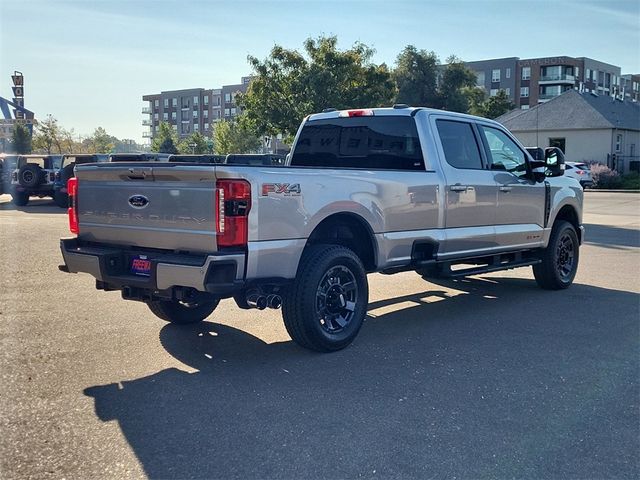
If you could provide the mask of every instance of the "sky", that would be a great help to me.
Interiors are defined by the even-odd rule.
[[[142,141],[144,94],[184,88],[215,88],[240,82],[240,77],[250,74],[247,55],[265,59],[274,45],[301,50],[305,38],[336,34],[340,48],[348,48],[355,42],[363,42],[377,51],[373,62],[393,65],[399,52],[408,44],[437,53],[443,61],[452,53],[466,61],[506,57],[584,56],[622,67],[622,73],[640,73],[640,0],[592,1],[562,0],[448,0],[274,0],[252,1],[245,0],[189,1],[149,0],[110,1],[0,0],[0,96],[12,99],[10,75],[17,69],[25,76],[25,107],[35,112],[37,120],[52,114],[63,127],[87,136],[100,125],[114,136]]]

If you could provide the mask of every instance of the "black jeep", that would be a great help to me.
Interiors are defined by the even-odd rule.
[[[41,198],[48,196],[53,198],[54,192],[55,171],[59,168],[62,156],[58,155],[20,155],[11,174],[11,194],[15,205],[22,206],[26,205],[29,201],[30,196],[37,196]]]
[[[69,179],[74,177],[74,166],[89,163],[107,162],[110,157],[106,154],[65,154],[58,168],[55,173],[55,179],[53,187],[54,191],[54,200],[57,205],[62,208],[67,208],[68,204],[67,183]]]

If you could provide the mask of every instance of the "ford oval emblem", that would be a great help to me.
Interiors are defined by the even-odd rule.
[[[149,202],[148,198],[143,195],[134,195],[130,197],[129,197],[128,201],[130,205],[134,208],[141,209],[146,207],[149,203]]]

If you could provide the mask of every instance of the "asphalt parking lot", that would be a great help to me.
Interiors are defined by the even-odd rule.
[[[638,478],[640,471],[640,194],[587,192],[585,203],[586,238],[575,283],[568,291],[549,292],[538,289],[529,268],[434,284],[410,272],[393,276],[371,275],[369,316],[355,344],[339,353],[320,355],[300,349],[287,336],[278,311],[241,311],[226,299],[205,323],[183,329],[168,325],[153,316],[143,304],[121,301],[117,292],[96,292],[91,276],[59,273],[58,238],[67,235],[66,214],[49,200],[35,200],[17,210],[0,195],[0,478],[9,478],[411,478]]]

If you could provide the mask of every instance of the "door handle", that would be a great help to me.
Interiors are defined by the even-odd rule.
[[[450,190],[454,192],[465,192],[467,191],[469,187],[465,185],[455,184],[457,185],[454,185],[450,186]]]
[[[503,186],[502,186],[498,189],[502,192],[507,192],[507,193],[511,191],[513,187]]]

